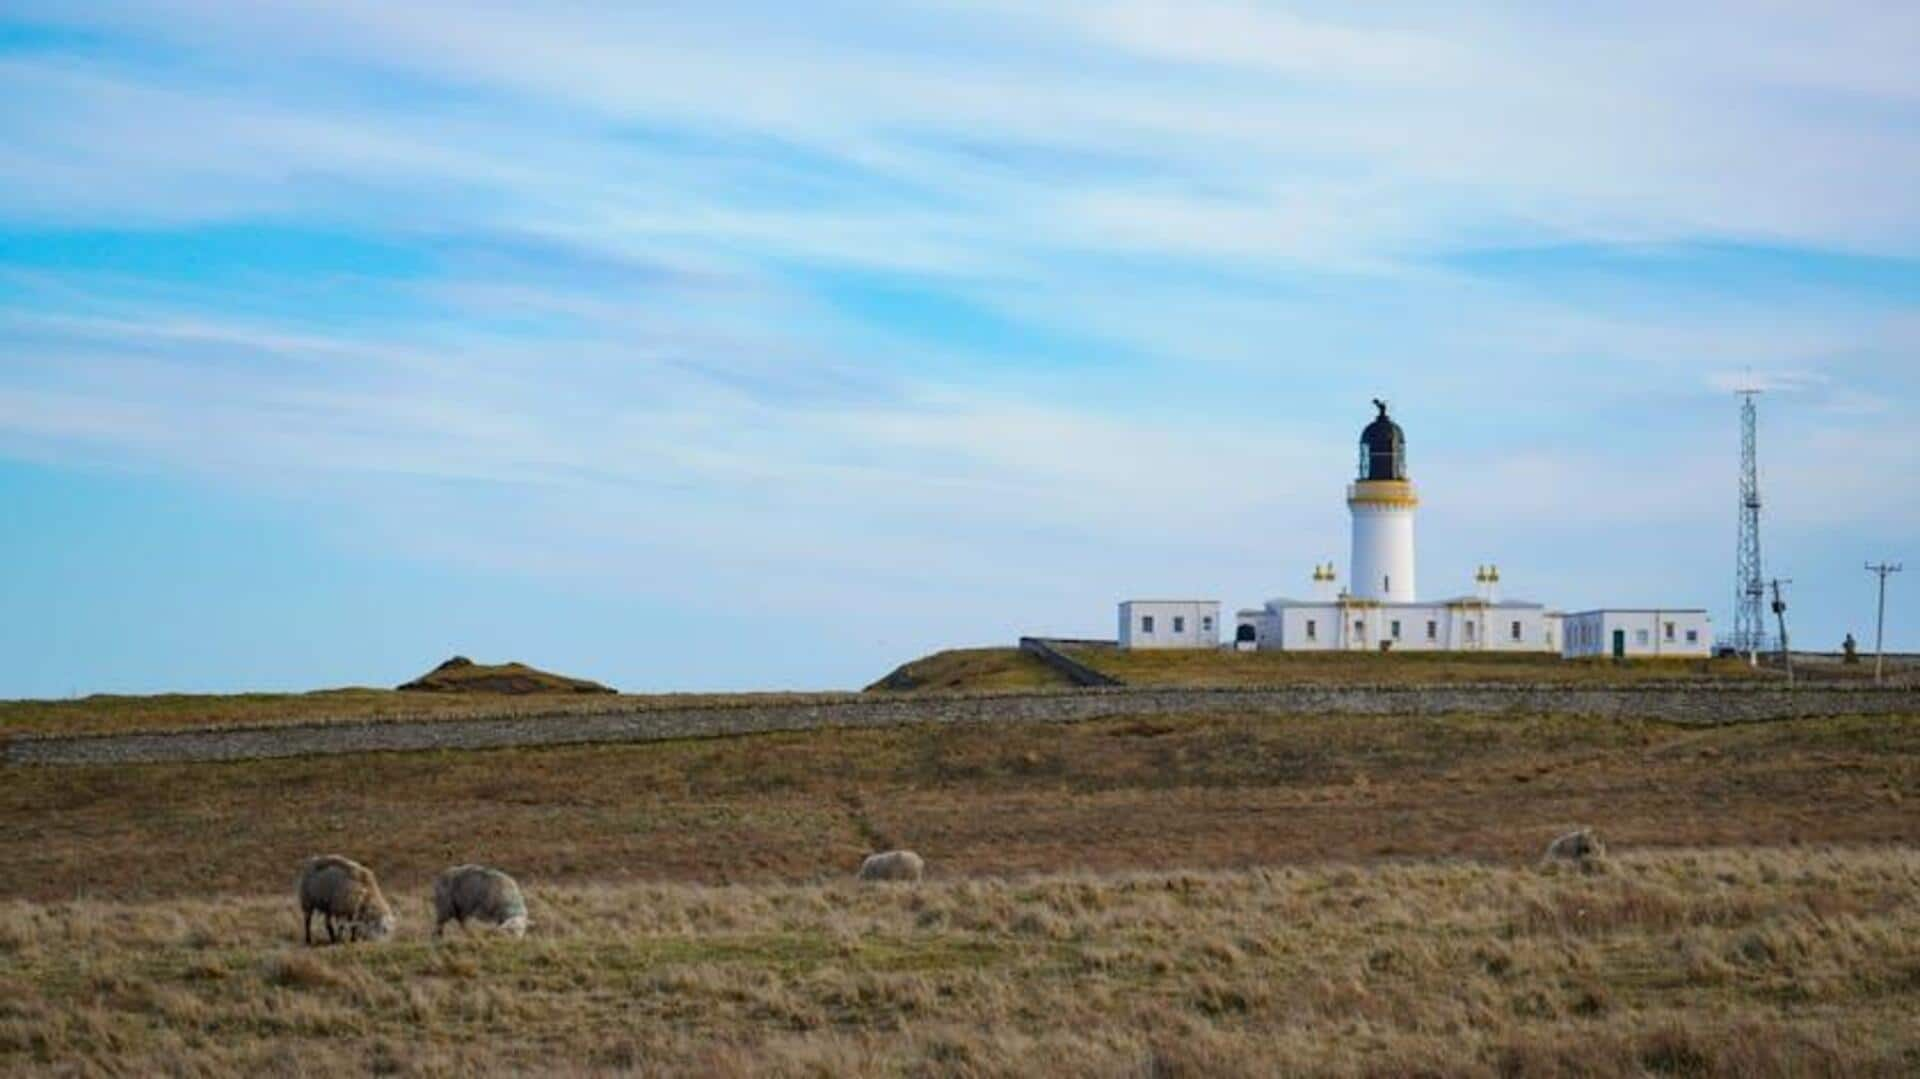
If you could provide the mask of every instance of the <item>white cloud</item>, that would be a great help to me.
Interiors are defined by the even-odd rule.
[[[426,257],[414,273],[349,275],[308,311],[301,271],[264,265],[243,284],[197,281],[191,269],[18,269],[0,281],[0,441],[14,453],[119,461],[380,504],[368,530],[474,564],[620,576],[636,588],[699,592],[734,573],[742,593],[814,597],[858,573],[985,611],[977,587],[1076,601],[1154,572],[1247,584],[1336,551],[1353,403],[1379,391],[1461,421],[1420,435],[1446,521],[1513,521],[1515,531],[1680,520],[1711,531],[1723,441],[1701,402],[1744,368],[1815,413],[1775,472],[1783,521],[1888,521],[1913,530],[1916,508],[1848,471],[1866,449],[1847,429],[1887,394],[1915,403],[1898,370],[1920,337],[1883,292],[1745,296],[1611,270],[1607,287],[1562,286],[1462,268],[1449,257],[1489,248],[1748,243],[1911,257],[1920,241],[1920,91],[1911,11],[1616,5],[1587,13],[1157,2],[883,6],[852,13],[720,5],[662,10],[337,0],[331,3],[16,5],[17,16],[91,27],[98,45],[0,58],[0,221],[27,228],[265,224],[376,235]],[[835,293],[836,274],[887,281],[903,292],[878,316]],[[704,566],[668,582],[633,566]],[[342,294],[380,312],[337,309]]]

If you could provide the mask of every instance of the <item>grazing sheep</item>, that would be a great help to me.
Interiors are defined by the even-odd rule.
[[[1548,845],[1542,859],[1542,865],[1561,862],[1569,862],[1586,869],[1605,855],[1605,847],[1589,827],[1559,836]]]
[[[867,881],[900,881],[919,882],[924,876],[925,862],[916,852],[905,850],[894,850],[870,855],[863,860],[857,878]]]
[[[304,865],[297,887],[303,918],[303,933],[306,944],[312,946],[311,919],[315,911],[321,912],[330,943],[337,943],[341,936],[335,923],[343,923],[347,940],[378,940],[391,933],[396,920],[371,871],[350,859],[336,855],[310,858]]]
[[[523,896],[516,882],[507,874],[496,869],[470,864],[448,868],[435,881],[433,895],[436,920],[434,934],[437,938],[448,921],[457,921],[464,931],[469,917],[491,925],[516,937],[522,936],[530,925]]]

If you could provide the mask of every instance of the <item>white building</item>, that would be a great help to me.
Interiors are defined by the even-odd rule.
[[[1124,649],[1212,649],[1219,645],[1219,602],[1211,600],[1131,600],[1120,603],[1118,609],[1118,645]]]
[[[1272,599],[1261,607],[1236,612],[1235,648],[1336,651],[1495,651],[1582,655],[1615,654],[1614,628],[1622,630],[1622,655],[1706,655],[1711,637],[1704,612],[1695,609],[1654,612],[1606,611],[1567,616],[1534,602],[1500,599],[1498,567],[1481,566],[1475,576],[1475,593],[1437,601],[1417,600],[1414,518],[1420,499],[1408,472],[1404,432],[1389,418],[1386,402],[1374,400],[1379,413],[1361,432],[1358,476],[1346,490],[1352,525],[1350,587],[1341,590],[1332,563],[1314,567],[1312,599]],[[1598,644],[1575,644],[1576,624],[1583,639],[1590,633]],[[1602,628],[1590,628],[1594,616],[1603,617]]]
[[[1250,641],[1259,649],[1339,651],[1456,651],[1561,652],[1560,616],[1537,603],[1519,601],[1491,602],[1465,597],[1434,603],[1381,603],[1345,597],[1334,603],[1322,604],[1283,599],[1270,600],[1262,609],[1240,611],[1236,621],[1236,642]]]
[[[1408,650],[1417,651],[1447,651],[1560,652],[1562,645],[1561,614],[1534,602],[1500,599],[1497,594],[1498,568],[1488,566],[1478,571],[1479,594],[1429,602],[1398,602],[1363,598],[1344,592],[1308,601],[1275,598],[1260,608],[1237,612],[1235,644],[1267,649],[1338,651]],[[1329,591],[1335,578],[1331,566],[1315,568],[1314,580]]]
[[[1599,609],[1567,614],[1564,619],[1562,654],[1568,658],[1599,657],[1627,658],[1640,657],[1708,657],[1711,653],[1711,621],[1705,609]]]

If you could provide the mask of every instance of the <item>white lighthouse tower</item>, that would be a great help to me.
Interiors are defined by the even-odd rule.
[[[1411,604],[1416,596],[1414,514],[1419,501],[1406,469],[1404,434],[1388,416],[1386,402],[1374,399],[1379,415],[1361,432],[1358,478],[1349,488],[1348,503],[1352,518],[1350,594],[1358,599]]]

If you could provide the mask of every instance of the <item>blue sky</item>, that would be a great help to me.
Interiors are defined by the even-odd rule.
[[[15,2],[0,23],[0,697],[396,683],[454,652],[539,663],[637,690],[857,686],[934,647],[1012,642],[1021,632],[1110,633],[1113,601],[1132,594],[1217,596],[1232,608],[1303,590],[1315,562],[1346,560],[1345,484],[1371,396],[1393,400],[1422,490],[1421,590],[1465,592],[1476,564],[1499,562],[1509,592],[1562,607],[1693,603],[1730,619],[1738,382],[1761,383],[1768,569],[1791,578],[1795,636],[1816,647],[1871,629],[1871,560],[1920,558],[1920,97],[1920,12],[1892,4],[1515,6],[1060,3],[718,4],[610,12],[601,4]],[[1893,583],[1889,645],[1920,650],[1920,576]]]

